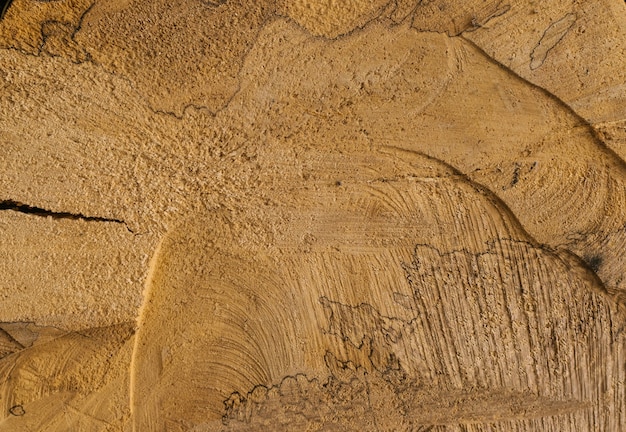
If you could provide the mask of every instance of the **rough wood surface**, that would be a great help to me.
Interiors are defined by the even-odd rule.
[[[619,0],[489,1],[162,1],[15,0],[0,23],[0,384],[0,431],[404,430],[409,431],[619,431],[626,429],[626,26],[626,5]]]

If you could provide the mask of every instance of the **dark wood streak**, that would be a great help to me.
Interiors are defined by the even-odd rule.
[[[0,3],[0,19],[1,21],[4,17],[12,2],[12,0],[2,0]]]

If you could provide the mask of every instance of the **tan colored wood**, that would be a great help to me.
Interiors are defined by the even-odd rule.
[[[413,431],[619,431],[626,428],[624,316],[626,297],[626,202],[624,4],[616,0],[529,2],[510,1],[274,2],[125,0],[102,2],[15,0],[0,24],[0,356],[0,431],[408,430]]]

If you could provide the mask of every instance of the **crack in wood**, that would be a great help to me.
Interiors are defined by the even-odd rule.
[[[2,20],[7,12],[12,3],[12,0],[2,0],[4,1],[0,2],[0,20]]]
[[[129,232],[134,233],[128,226],[125,221],[119,219],[96,216],[87,216],[80,213],[62,212],[57,212],[45,209],[40,207],[32,206],[13,200],[2,200],[0,203],[0,211],[12,211],[40,217],[48,217],[56,219],[82,220],[88,222],[107,222],[125,225]]]

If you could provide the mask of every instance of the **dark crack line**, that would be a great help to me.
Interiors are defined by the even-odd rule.
[[[86,15],[95,7],[96,1],[82,12],[76,24],[70,21],[48,20],[43,21],[40,26],[41,42],[38,47],[36,56],[38,57],[45,53],[54,58],[59,57],[68,60],[77,65],[92,61],[91,54],[75,40],[76,35],[81,29]],[[75,60],[63,55],[53,53],[46,49],[46,44],[49,38],[55,34],[46,32],[46,26],[52,25],[54,24],[61,25],[71,29],[69,36],[71,42],[75,43],[80,49],[85,56],[85,60]]]
[[[106,222],[119,224],[123,224],[129,232],[134,233],[128,226],[125,221],[118,219],[95,216],[87,216],[79,213],[61,212],[57,212],[25,204],[12,200],[4,200],[0,202],[0,211],[12,211],[40,217],[50,217],[54,219],[58,219],[81,220],[89,222]]]
[[[481,47],[477,43],[466,37],[462,35],[456,37],[466,43],[490,62],[512,76],[551,99],[571,115],[578,120],[580,126],[587,128],[597,147],[607,156],[614,162],[622,175],[626,175],[626,160],[622,158],[603,141],[598,131],[591,122],[576,111],[565,101],[547,89],[539,85],[520,75],[512,69],[499,61],[490,55]]]
[[[0,19],[1,21],[4,17],[10,6],[11,6],[12,0],[5,0],[1,2],[0,3]]]
[[[530,55],[531,61],[529,65],[530,69],[534,71],[542,66],[547,58],[549,53],[558,45],[569,32],[576,22],[578,18],[575,13],[569,13],[558,20],[549,25],[544,31],[541,38],[534,48]],[[542,53],[539,50],[545,40],[549,38],[551,30],[569,17],[573,17],[574,21],[563,31],[556,41],[552,44]]]

